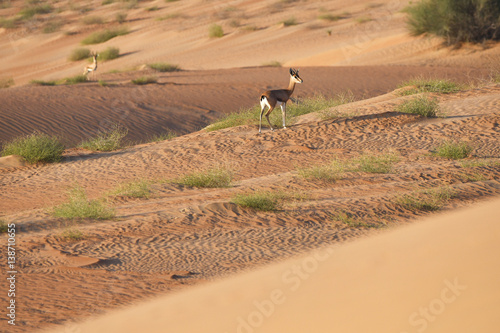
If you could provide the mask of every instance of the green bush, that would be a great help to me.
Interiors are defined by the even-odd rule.
[[[474,148],[468,142],[462,141],[448,140],[450,141],[445,141],[441,144],[435,149],[434,155],[450,159],[462,159],[466,158],[470,156]]]
[[[183,185],[192,187],[211,188],[218,188],[229,187],[232,181],[233,175],[233,171],[227,167],[220,165],[215,166],[201,171],[191,173],[183,176],[173,182]]]
[[[89,58],[91,56],[91,52],[89,49],[85,48],[78,48],[73,50],[68,58],[68,60],[73,61],[78,61]]]
[[[132,83],[138,85],[144,85],[148,84],[157,83],[158,79],[156,76],[143,76],[136,79],[131,80]]]
[[[181,70],[179,66],[177,65],[170,64],[166,63],[154,63],[147,66],[150,67],[150,68],[160,72],[172,72],[179,71]]]
[[[104,220],[113,218],[115,215],[114,209],[107,207],[103,201],[99,200],[89,200],[84,189],[80,186],[76,186],[69,191],[69,198],[68,202],[55,207],[52,213],[55,217],[59,217],[69,219],[87,218],[94,219],[100,219]]]
[[[65,148],[57,136],[50,136],[36,131],[31,134],[26,136],[16,138],[7,143],[3,147],[2,156],[13,155],[18,155],[23,157],[28,163],[47,162],[57,162],[61,160],[63,152]]]
[[[96,137],[83,141],[80,145],[80,147],[86,149],[96,151],[112,151],[117,149],[122,148],[123,140],[128,133],[128,129],[118,124],[114,124],[110,129],[98,132]]]
[[[401,95],[408,95],[427,92],[437,93],[441,93],[445,94],[458,92],[460,90],[460,86],[456,83],[449,80],[443,79],[432,79],[414,78],[399,85],[399,87],[414,86],[415,88],[404,91]]]
[[[420,115],[426,117],[436,117],[439,110],[439,106],[436,100],[427,98],[426,96],[419,96],[404,102],[396,108],[398,112]]]
[[[101,31],[95,32],[91,34],[87,37],[81,41],[81,44],[86,45],[102,43],[107,41],[115,37],[125,35],[129,33],[129,32],[128,28],[122,27],[121,28],[117,28],[107,29]]]
[[[119,51],[120,53],[119,48],[113,47],[108,47],[107,49],[101,52],[99,52],[99,59],[103,61],[107,61],[115,59],[119,57],[120,56]]]
[[[212,24],[209,28],[209,37],[212,38],[219,38],[224,36],[224,34],[223,30],[221,26],[216,24]]]
[[[448,44],[455,44],[465,42],[482,42],[485,40],[500,40],[500,1],[496,0],[423,0],[410,7],[406,8],[408,15],[408,26],[410,31],[413,35],[430,34],[445,38]]]

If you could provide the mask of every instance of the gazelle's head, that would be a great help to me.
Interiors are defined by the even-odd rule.
[[[303,81],[299,76],[299,70],[297,69],[290,68],[290,74],[293,81],[297,83],[302,83]]]

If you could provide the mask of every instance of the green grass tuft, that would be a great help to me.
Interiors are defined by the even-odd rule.
[[[418,96],[410,100],[404,102],[395,109],[399,112],[420,115],[426,117],[436,117],[440,109],[438,103],[435,99],[431,99],[425,96]]]
[[[341,179],[346,171],[347,165],[346,163],[339,159],[333,159],[330,163],[323,165],[318,165],[306,168],[298,168],[298,174],[303,178],[311,180],[318,180],[328,182],[334,182]]]
[[[128,133],[128,129],[118,124],[114,124],[110,129],[98,132],[97,136],[88,140],[82,142],[79,147],[90,150],[95,151],[111,151],[116,150],[122,148],[123,140]]]
[[[68,58],[68,60],[73,61],[78,61],[86,59],[90,57],[91,56],[91,52],[89,49],[85,48],[78,48],[73,50]]]
[[[293,193],[288,193],[281,191],[259,191],[255,192],[242,194],[237,195],[230,201],[242,207],[255,209],[262,211],[275,211],[281,208],[284,202],[294,200],[304,200],[305,196],[301,194]]]
[[[151,188],[151,182],[143,179],[139,180],[133,181],[126,183],[120,184],[117,188],[110,193],[109,196],[113,197],[117,197],[142,198],[149,198],[153,192]]]
[[[460,85],[452,81],[444,79],[431,79],[416,78],[406,81],[399,85],[399,88],[410,86],[414,86],[416,88],[406,90],[400,93],[402,95],[410,95],[414,94],[427,92],[448,94],[457,92],[461,89]]]
[[[50,136],[36,131],[31,134],[26,136],[16,138],[11,141],[6,143],[3,147],[2,156],[13,155],[18,155],[23,157],[27,162],[31,164],[39,162],[57,162],[61,160],[63,152],[65,148],[57,136]]]
[[[120,54],[119,48],[113,47],[108,47],[106,50],[99,52],[99,59],[102,61],[107,61],[115,59],[119,57],[120,56],[119,52]]]
[[[55,86],[57,82],[56,81],[52,81],[36,80],[31,80],[30,83],[34,85],[47,86]]]
[[[450,159],[462,159],[466,158],[470,156],[474,148],[470,143],[464,141],[448,140],[442,143],[437,147],[433,153],[436,156],[442,157]]]
[[[144,85],[148,84],[157,83],[158,79],[156,76],[143,76],[136,79],[131,80],[132,83],[138,85]]]
[[[179,71],[182,69],[177,65],[176,65],[165,63],[155,63],[151,64],[148,64],[148,67],[159,72],[172,72]]]
[[[392,171],[393,165],[399,161],[400,159],[399,155],[392,153],[378,154],[370,153],[366,153],[354,159],[354,163],[357,164],[357,171],[371,173],[388,173]]]
[[[87,82],[87,78],[88,79],[86,75],[77,75],[69,78],[65,78],[64,80],[64,84],[69,85],[77,84],[79,83],[83,83]]]
[[[215,24],[211,24],[209,28],[209,37],[212,38],[219,38],[224,36],[223,28],[219,25]]]
[[[169,140],[174,138],[178,136],[177,135],[175,132],[171,131],[168,131],[148,137],[147,142],[159,142]]]
[[[225,166],[221,165],[217,165],[205,170],[191,173],[179,178],[173,181],[175,183],[191,187],[212,188],[222,188],[230,186],[233,178],[233,171],[229,168]]]
[[[295,17],[291,17],[285,20],[280,22],[281,23],[286,27],[296,25],[298,24],[297,19]]]
[[[125,27],[121,27],[119,28],[106,29],[101,31],[95,32],[91,34],[87,37],[81,41],[81,44],[86,45],[103,43],[115,37],[125,35],[129,33],[129,29]]]
[[[68,192],[68,202],[55,207],[52,212],[53,216],[68,219],[75,219],[84,218],[105,220],[115,217],[115,210],[105,205],[104,201],[98,200],[89,200],[83,188],[77,185]]]
[[[82,240],[86,238],[84,234],[79,230],[75,228],[68,228],[59,235],[59,236],[62,240],[67,242],[74,241],[78,241]]]
[[[416,191],[406,194],[401,195],[396,198],[396,203],[406,209],[414,211],[436,211],[442,208],[451,198],[455,197],[455,193],[451,189],[447,187],[439,187],[439,188]]]

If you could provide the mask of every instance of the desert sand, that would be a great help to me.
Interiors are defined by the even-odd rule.
[[[73,324],[55,332],[163,332],[167,331],[184,332],[357,332],[361,331],[376,332],[496,332],[500,322],[497,313],[500,293],[497,287],[500,271],[495,258],[500,252],[498,241],[500,230],[496,216],[500,203],[498,199],[474,207],[423,220],[408,227],[363,239],[338,247],[321,248],[302,256],[248,273],[166,296],[80,324]]]
[[[500,195],[500,86],[494,78],[499,73],[500,46],[496,43],[448,48],[437,38],[409,36],[402,10],[410,1],[331,0],[318,3],[305,1],[158,1],[115,2],[93,8],[85,1],[57,2],[53,13],[38,15],[14,29],[0,28],[0,79],[13,78],[14,86],[0,90],[0,143],[36,130],[60,136],[67,146],[62,163],[23,165],[12,158],[0,170],[0,220],[17,225],[16,327],[8,325],[6,316],[0,316],[0,332],[66,331],[75,332],[107,330],[138,331],[133,325],[148,325],[150,331],[162,330],[166,319],[172,331],[206,331],[192,326],[207,322],[214,331],[237,331],[240,319],[254,313],[255,301],[277,298],[276,312],[245,331],[294,331],[313,331],[352,330],[415,332],[424,323],[409,322],[409,316],[442,296],[442,290],[455,282],[466,287],[453,303],[446,301],[453,296],[445,291],[446,306],[425,330],[448,331],[474,323],[487,333],[498,326],[490,315],[498,295],[491,285],[498,275],[494,261],[498,231],[493,222],[495,203],[480,205]],[[222,115],[255,105],[263,90],[287,87],[289,66],[299,67],[304,83],[296,87],[293,97],[297,101],[320,94],[330,98],[350,90],[356,101],[299,117],[285,129],[259,133],[257,125],[246,125],[209,132],[203,128]],[[120,47],[120,58],[100,63],[93,79],[77,85],[39,86],[30,84],[30,80],[56,80],[80,74],[87,61],[70,62],[67,58],[84,37],[95,31],[117,26],[115,15],[124,12],[130,33],[90,47],[100,52],[109,46]],[[443,117],[428,118],[396,112],[399,105],[416,96],[404,96],[400,83],[416,77],[449,79],[467,85],[454,94],[426,94],[438,102]],[[399,159],[389,173],[348,172],[334,182],[305,179],[298,174],[302,168],[355,158],[366,153],[394,153]],[[87,219],[69,220],[52,216],[54,206],[67,202],[69,189],[80,186],[92,200],[106,198],[117,216],[106,221]],[[112,123],[119,123],[128,128],[128,147],[110,152],[96,152],[74,147]],[[228,188],[195,188],[171,182],[189,172],[201,172],[220,164],[232,170],[235,178]],[[296,195],[271,213],[241,207],[233,202],[236,195],[262,190]],[[281,281],[283,272],[295,264],[307,262],[313,252],[327,257],[295,293],[288,293],[293,284]],[[424,190],[444,191],[450,195],[437,213],[403,206],[398,199]],[[433,156],[436,146],[451,138],[468,142],[473,148],[471,156],[462,162]],[[148,198],[108,197],[118,186],[135,181],[148,181],[151,191]],[[159,61],[180,65],[181,72],[158,73],[146,66]],[[2,17],[14,17],[25,2],[15,1],[0,10]],[[180,136],[151,144],[147,139],[170,129]],[[143,86],[132,85],[131,80],[146,75],[157,77],[157,83]],[[207,29],[215,22],[224,28],[223,38],[209,38]],[[54,17],[62,22],[58,31],[43,34],[41,30]],[[81,22],[84,16],[101,16],[105,23],[88,25]],[[77,240],[64,237],[68,230],[81,233]],[[0,303],[9,302],[6,293],[0,291]],[[270,295],[274,289],[281,289],[287,295]],[[293,18],[296,24],[288,26],[281,22]],[[7,280],[2,279],[1,290],[8,290]],[[338,19],[320,19],[326,13]],[[145,314],[132,317],[127,310]],[[163,317],[163,308],[173,316]],[[356,325],[373,325],[373,330]],[[3,233],[0,242],[8,242]],[[0,257],[6,263],[5,251]]]

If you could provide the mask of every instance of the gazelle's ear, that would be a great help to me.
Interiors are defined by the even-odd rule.
[[[294,73],[292,68],[289,69],[290,75],[294,75],[292,74]]]

